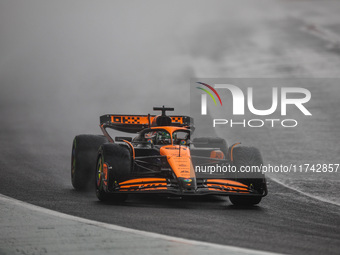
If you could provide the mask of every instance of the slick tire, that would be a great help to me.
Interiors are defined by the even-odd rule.
[[[98,149],[100,146],[108,141],[104,136],[98,135],[79,135],[74,138],[72,147],[71,166],[71,179],[73,187],[77,190],[81,190],[84,191],[94,187],[91,185],[93,182],[93,172],[96,167],[96,162]]]
[[[233,164],[239,171],[243,167],[250,167],[255,166],[258,170],[263,164],[262,156],[260,152],[257,148],[251,147],[240,146],[234,148],[232,154],[233,160]],[[261,172],[247,172],[243,173],[239,173],[237,180],[238,181],[254,188],[259,194],[263,194],[264,190],[266,187],[266,182],[264,174]],[[240,196],[234,195],[230,195],[229,198],[232,204],[236,205],[249,206],[254,205],[260,203],[262,196],[248,196],[244,195]]]
[[[225,139],[216,137],[215,138],[209,137],[201,137],[199,138],[194,138],[193,141],[194,146],[198,148],[219,148],[225,155],[227,157],[228,148],[227,141],[226,143]]]
[[[120,203],[124,202],[127,198],[127,194],[122,194],[111,192],[109,191],[115,184],[128,179],[131,173],[132,161],[130,151],[125,147],[118,144],[103,144],[99,149],[98,154],[96,171],[95,176],[95,182],[96,192],[97,198],[101,201],[105,202]],[[104,163],[107,168],[107,173],[105,173],[104,168]]]

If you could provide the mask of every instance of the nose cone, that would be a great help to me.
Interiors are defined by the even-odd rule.
[[[183,193],[194,193],[197,189],[197,185],[195,173],[191,160],[190,151],[188,147],[181,146],[177,145],[173,146],[172,144],[168,146],[163,146],[160,150],[160,155],[166,155],[169,164],[171,168],[175,174],[179,182],[179,186]]]
[[[175,146],[171,145],[167,145],[169,146],[163,146],[160,150],[160,154],[163,155],[167,156],[167,160],[171,168],[175,174],[177,178],[190,179],[195,178],[195,174],[193,166],[191,160],[190,151],[188,147],[176,145]]]
[[[179,185],[182,191],[186,193],[195,192],[197,189],[197,185],[196,178],[178,178],[179,182]]]

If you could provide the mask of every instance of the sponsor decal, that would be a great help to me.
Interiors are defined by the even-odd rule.
[[[192,179],[183,179],[183,181],[188,183],[192,182]]]

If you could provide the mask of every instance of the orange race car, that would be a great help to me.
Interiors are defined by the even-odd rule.
[[[231,202],[236,205],[251,205],[258,204],[267,193],[266,179],[261,170],[263,163],[259,150],[253,147],[238,146],[239,142],[229,147],[223,138],[190,138],[194,129],[193,119],[187,116],[167,116],[165,111],[173,111],[173,108],[162,107],[153,108],[163,112],[159,115],[104,115],[100,117],[100,127],[105,135],[79,135],[74,138],[72,151],[71,175],[73,187],[78,190],[87,189],[91,183],[95,182],[96,194],[99,200],[104,201],[123,202],[131,193],[163,193],[176,196],[199,195],[220,195],[229,196]],[[106,130],[109,128],[130,133],[139,133],[134,137],[118,137],[112,138]]]

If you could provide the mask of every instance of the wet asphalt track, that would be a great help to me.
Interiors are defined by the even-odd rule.
[[[46,145],[39,153],[32,155],[29,151],[40,151],[39,135],[35,136],[36,142],[30,145],[30,150],[11,142],[17,134],[2,128],[1,132],[3,145],[1,149],[2,183],[0,187],[0,193],[37,205],[73,215],[142,230],[192,239],[276,252],[294,254],[338,254],[340,243],[340,231],[339,227],[340,211],[338,206],[318,201],[283,187],[269,180],[269,195],[257,206],[250,208],[238,208],[230,204],[227,198],[216,197],[177,199],[170,199],[154,196],[131,196],[125,204],[121,205],[104,204],[99,202],[95,196],[94,192],[85,193],[74,191],[71,186],[70,179],[68,147],[64,145]],[[9,157],[10,151],[17,151],[15,157]]]
[[[104,13],[92,13],[103,18],[92,22],[90,26],[84,29],[90,8],[81,9],[77,15],[69,8],[65,9],[37,4],[46,11],[38,13],[30,3],[24,8],[1,8],[4,30],[1,64],[0,139],[1,194],[51,209],[86,218],[143,230],[192,239],[269,251],[293,254],[340,254],[340,211],[338,206],[307,197],[269,180],[269,194],[258,206],[251,208],[237,208],[231,205],[227,198],[201,198],[177,200],[157,197],[132,197],[122,206],[99,203],[93,192],[83,193],[73,191],[70,180],[70,155],[73,136],[77,134],[99,132],[98,116],[107,112],[145,113],[155,105],[176,105],[177,114],[188,113],[188,85],[190,77],[339,77],[340,60],[337,45],[340,39],[329,31],[339,35],[338,4],[333,0],[328,6],[322,1],[264,1],[259,4],[246,0],[244,4],[218,8],[218,4],[199,5],[188,15],[187,10],[192,10],[192,2],[180,7],[166,6],[167,13],[174,15],[164,16],[163,4],[148,18],[137,16],[145,12],[150,13],[149,6],[140,6],[145,11],[129,12],[130,6],[123,10],[112,8],[117,13],[113,15],[108,7]],[[323,147],[330,147],[335,156],[340,147],[332,142],[338,134],[338,95],[333,93],[332,106],[325,99],[315,106],[321,108],[327,121],[333,118],[337,121],[325,126],[320,125],[322,120],[313,123],[312,127],[321,127],[314,132],[320,137],[320,154],[324,153]],[[306,155],[299,147],[308,147],[311,137],[299,138],[299,145],[284,145],[283,151],[296,150],[302,158]],[[266,147],[265,159],[275,162],[270,143],[261,143],[266,133],[256,137],[255,146]],[[138,25],[152,29],[140,30],[138,44],[131,43],[135,39]],[[112,38],[102,33],[108,23],[107,29],[117,32]],[[92,45],[98,45],[98,40],[104,51],[93,51]],[[108,17],[118,19],[111,23],[105,22]],[[14,23],[13,27],[4,25],[8,20]],[[167,97],[161,96],[155,88],[160,89]],[[134,98],[133,103],[127,103],[125,98]],[[133,26],[129,22],[133,17],[137,17]],[[160,20],[161,27],[156,26],[154,20]],[[177,24],[187,24],[178,31]],[[192,23],[180,19],[187,16]],[[327,158],[337,163],[337,157]],[[285,133],[279,140],[287,140]],[[46,20],[55,21],[45,25]],[[152,42],[159,42],[152,47]],[[202,16],[209,18],[203,21]]]

